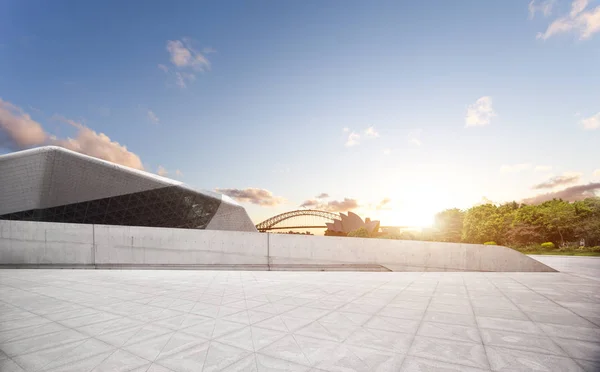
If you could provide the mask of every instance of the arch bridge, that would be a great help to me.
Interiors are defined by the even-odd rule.
[[[340,220],[339,214],[325,211],[305,209],[307,210],[297,210],[283,213],[270,218],[256,225],[257,230],[261,232],[280,229],[281,230],[312,228],[326,228],[325,222],[332,222],[335,220]]]

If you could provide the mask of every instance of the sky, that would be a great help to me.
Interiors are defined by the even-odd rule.
[[[435,212],[454,207],[465,209],[481,203],[515,201],[534,203],[557,196],[572,201],[600,193],[600,0],[410,1],[183,1],[0,1],[0,154],[43,145],[58,145],[96,157],[179,180],[195,188],[221,191],[241,202],[256,223],[277,214],[301,208],[346,211],[381,220],[382,225],[426,226],[432,222]]]

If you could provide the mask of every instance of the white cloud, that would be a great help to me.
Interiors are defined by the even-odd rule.
[[[600,178],[600,168],[598,169],[597,169],[592,173],[593,177],[597,177]]]
[[[574,0],[571,5],[571,10],[569,14],[557,19],[549,25],[545,32],[537,34],[537,38],[545,40],[557,34],[575,31],[581,40],[590,38],[594,34],[600,31],[600,6],[586,10],[589,2],[588,0]]]
[[[481,126],[488,125],[492,118],[496,116],[492,106],[492,98],[489,96],[484,96],[476,100],[474,104],[468,106],[467,110],[465,123],[465,127],[477,126]]]
[[[520,164],[506,165],[502,165],[500,169],[501,172],[506,173],[511,173],[523,171],[531,168],[531,164],[529,163],[518,163]]]
[[[79,129],[75,138],[59,139],[52,139],[49,144],[65,147],[65,148],[91,156],[133,168],[144,170],[141,160],[138,155],[127,150],[126,146],[122,145],[115,141],[112,141],[108,136],[103,133],[98,133],[80,123],[68,119],[64,119],[65,122]]]
[[[422,142],[421,139],[420,140],[422,130],[421,129],[417,129],[412,131],[409,133],[409,141],[413,144],[417,146],[421,146]]]
[[[600,111],[596,114],[591,116],[592,117],[585,118],[581,120],[581,124],[582,124],[584,129],[588,130],[592,130],[600,128]]]
[[[567,185],[578,182],[583,174],[579,172],[566,172],[561,176],[556,176],[549,179],[543,182],[533,186],[533,189],[551,189]]]
[[[170,55],[170,60],[174,67],[170,68],[163,64],[158,64],[158,68],[165,72],[175,84],[181,88],[186,88],[188,83],[196,80],[196,76],[195,72],[199,71],[203,72],[210,69],[210,63],[204,54],[212,53],[216,52],[211,48],[204,48],[202,52],[195,50],[192,46],[192,40],[188,38],[184,38],[181,40],[171,40],[167,41],[166,48]]]
[[[170,55],[170,59],[173,64],[179,68],[190,67],[202,71],[210,68],[210,63],[203,54],[191,48],[189,39],[184,38],[183,41],[177,40],[168,40],[166,48]]]
[[[350,129],[348,127],[344,127],[343,130],[343,132],[349,132]]]
[[[354,132],[351,132],[348,137],[348,139],[345,144],[346,147],[351,147],[359,144],[358,140],[360,139],[360,135]]]
[[[163,166],[159,165],[157,170],[157,174],[161,176],[165,176],[169,173],[168,172]]]
[[[266,189],[252,188],[241,189],[229,188],[218,188],[214,191],[230,196],[239,202],[256,204],[256,205],[272,207],[284,203],[286,199],[278,196],[274,196],[272,192]]]
[[[383,153],[386,155],[390,155],[391,153],[391,149],[389,148],[387,148],[383,150]]]
[[[128,150],[124,145],[112,140],[105,133],[98,133],[79,122],[56,115],[52,118],[70,125],[77,129],[76,137],[72,138],[59,138],[46,132],[40,123],[32,120],[30,116],[17,106],[0,99],[0,134],[4,132],[9,148],[22,149],[45,145],[56,145],[91,156],[123,165],[138,169],[144,169],[141,160],[138,155]]]
[[[371,126],[365,130],[365,135],[366,137],[375,138],[379,137],[379,133],[377,132],[373,126]]]
[[[546,17],[551,15],[552,9],[555,3],[555,0],[543,0],[541,1],[531,0],[528,7],[529,11],[529,18],[532,20],[537,12],[542,13]]]
[[[158,124],[160,121],[158,117],[156,115],[152,110],[148,110],[147,112],[147,116],[149,120],[153,122],[154,124]]]
[[[0,132],[5,132],[8,139],[11,143],[12,147],[21,148],[26,148],[42,144],[46,141],[48,137],[41,125],[32,119],[29,114],[25,113],[21,108],[9,102],[3,101],[0,97]]]
[[[534,170],[536,172],[547,172],[552,170],[552,166],[544,165],[537,165]]]
[[[575,17],[584,10],[587,6],[589,2],[589,0],[574,0],[572,3],[571,8],[570,17]]]

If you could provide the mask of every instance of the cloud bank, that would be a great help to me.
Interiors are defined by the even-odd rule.
[[[76,128],[77,132],[75,138],[58,138],[46,132],[40,123],[35,121],[19,107],[0,98],[0,136],[4,140],[0,144],[12,150],[20,150],[38,146],[49,145],[60,146],[84,154],[143,171],[144,167],[139,156],[128,150],[126,146],[110,139],[106,134],[97,132],[76,121],[59,116],[53,117]]]
[[[284,197],[274,196],[271,191],[265,189],[255,188],[238,189],[232,188],[217,188],[216,191],[223,194],[227,195],[240,202],[245,203],[251,203],[256,205],[272,207],[280,204],[285,202]]]

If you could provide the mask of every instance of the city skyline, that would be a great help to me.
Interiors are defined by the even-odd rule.
[[[274,215],[301,207],[341,212],[352,211],[388,225],[430,225],[436,212],[452,207],[465,208],[487,201],[499,203],[515,200],[532,203],[556,196],[572,201],[600,191],[600,76],[593,72],[600,61],[600,3],[596,1],[535,1],[475,2],[417,4],[381,1],[370,5],[359,1],[243,4],[152,3],[124,8],[120,2],[86,3],[2,3],[0,11],[0,154],[43,145],[56,145],[121,164],[172,178],[197,188],[222,192],[241,202],[256,223]]]

